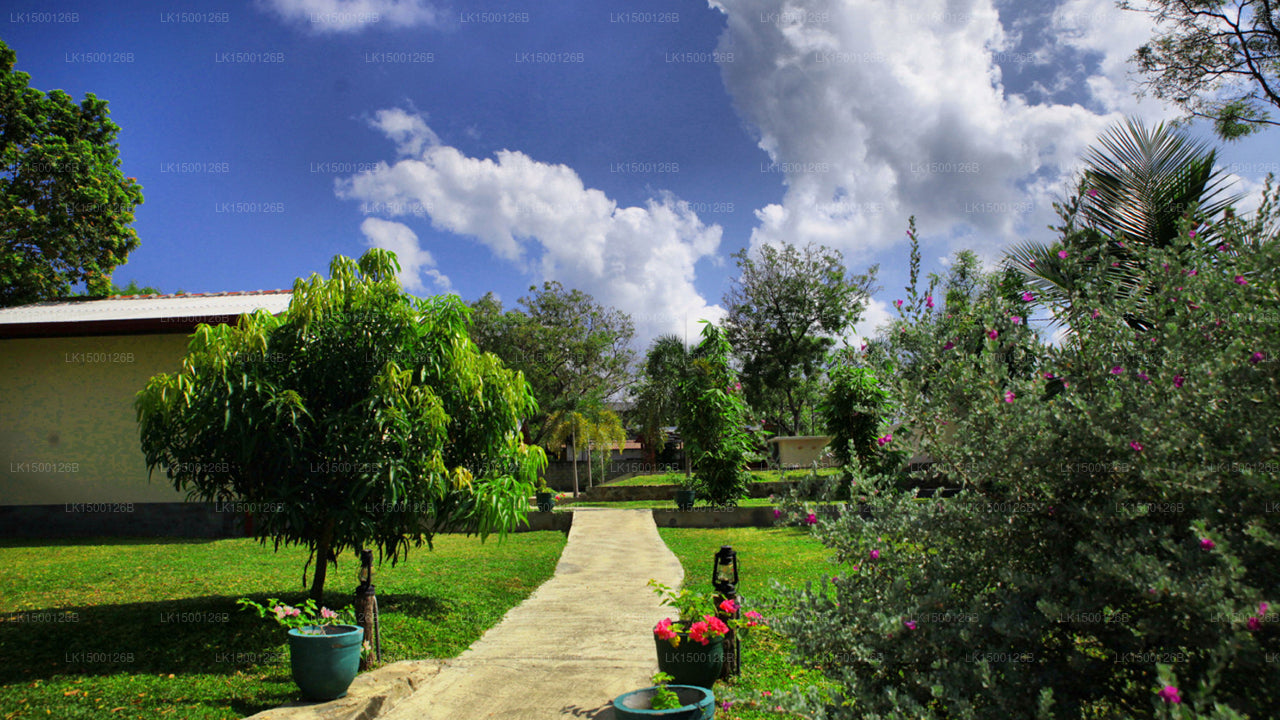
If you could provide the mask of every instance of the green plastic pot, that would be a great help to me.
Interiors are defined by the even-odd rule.
[[[676,693],[682,703],[681,707],[662,710],[651,709],[652,698],[656,694],[657,685],[630,692],[613,699],[614,714],[617,720],[640,720],[656,718],[662,718],[666,720],[712,720],[714,716],[715,700],[712,691],[702,687],[668,684],[668,688]]]
[[[696,492],[693,490],[677,490],[675,494],[675,499],[678,509],[685,511],[692,510],[696,497]]]
[[[549,492],[538,492],[536,495],[536,502],[538,510],[544,512],[548,512],[552,511],[555,505],[554,494]]]
[[[292,678],[307,699],[318,701],[326,701],[345,696],[348,688],[358,673],[363,636],[363,628],[353,625],[327,625],[288,630]]]
[[[712,638],[706,646],[692,640],[685,633],[678,647],[672,647],[670,641],[654,636],[660,671],[671,675],[673,684],[696,686],[710,690],[716,680],[720,677],[724,660],[724,637]]]

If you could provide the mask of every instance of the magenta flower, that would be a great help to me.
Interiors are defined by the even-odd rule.
[[[1022,320],[1021,316],[1014,315],[1010,318],[1012,323],[1016,325],[1021,324]]]
[[[1247,285],[1247,280],[1242,276],[1238,275],[1234,277],[1234,282],[1239,285],[1244,286],[1242,285]]]
[[[1251,631],[1258,631],[1261,627],[1261,623],[1260,618],[1256,617],[1249,617],[1246,623],[1247,628]]]
[[[892,435],[891,433],[877,439],[878,446],[884,446],[892,441]]]
[[[1216,543],[1212,540],[1208,538],[1202,538],[1200,541],[1200,546],[1206,550],[1210,550],[1216,547]]]
[[[1264,602],[1260,602],[1258,612],[1260,616],[1264,616],[1267,614],[1269,607],[1268,603]]]
[[[1111,267],[1120,267],[1120,263],[1118,262],[1112,262],[1111,265]]]
[[[1034,295],[1029,292],[1024,292],[1021,297],[1024,302],[1030,302],[1034,301]]]
[[[1093,197],[1097,197],[1098,193],[1096,189],[1089,189],[1088,192],[1089,196]]]
[[[894,301],[894,305],[895,307],[900,309],[902,307],[903,301],[899,299]]]
[[[932,296],[926,296],[926,307],[930,309],[934,308],[934,302]]]
[[[1139,371],[1138,373],[1138,377],[1145,382],[1150,383],[1150,377],[1143,372]]]
[[[1030,267],[1034,268],[1036,267],[1035,262],[1034,260],[1030,260],[1029,263]]]
[[[1197,231],[1193,228],[1189,230],[1189,237],[1194,238]]]
[[[671,627],[673,621],[669,618],[664,618],[655,626],[654,631],[655,635],[661,639],[669,640],[677,638],[677,633]]]
[[[1100,315],[1100,310],[1095,309],[1092,313],[1091,315],[1091,319],[1095,319],[1099,317]]]
[[[1141,452],[1145,449],[1143,445],[1137,441],[1131,441],[1129,445],[1136,452]]]
[[[947,341],[945,345],[944,345],[942,349],[944,350],[948,350],[953,348],[955,344],[951,341]]]
[[[1016,396],[1013,391],[1006,391],[1004,395],[1004,401],[1007,403],[1013,403]]]
[[[748,620],[757,621],[755,622],[763,621],[763,615],[757,611],[753,610],[746,613],[746,617]]]
[[[1170,686],[1166,685],[1158,693],[1159,697],[1166,702],[1176,704],[1180,703],[1181,701],[1178,688],[1174,686]]]
[[[1065,250],[1060,250],[1057,254],[1059,258],[1064,259],[1068,258],[1068,252]]]
[[[1185,380],[1185,377],[1180,375],[1175,375],[1173,381],[1175,388],[1181,388]]]
[[[730,615],[735,613],[738,611],[738,607],[733,599],[726,599],[719,604],[719,609],[723,612]]]
[[[1250,358],[1250,363],[1255,364],[1262,361],[1265,357],[1264,353],[1260,352],[1255,352]]]
[[[809,513],[806,518],[806,523],[810,525],[816,524],[817,522],[816,514],[812,513]]]
[[[778,509],[775,508],[773,511],[774,518],[775,520],[781,517],[782,515],[782,511]]]
[[[880,556],[880,553],[878,549],[872,549],[869,554],[870,559],[874,560],[878,560]]]
[[[867,347],[867,343],[862,343],[859,350],[865,352]]]
[[[989,339],[996,339],[998,336],[998,332],[994,329],[989,329],[986,334]]]
[[[709,644],[711,638],[707,637],[709,629],[709,624],[704,621],[699,621],[691,624],[689,634],[691,639],[705,646]]]
[[[904,621],[904,626],[909,630],[915,630],[917,626],[916,621],[909,620]]]
[[[1044,372],[1044,378],[1047,379],[1054,379],[1054,374],[1050,372],[1046,372],[1045,374]]]
[[[1124,370],[1121,366],[1114,366],[1111,370],[1111,374],[1118,375],[1123,374]]]

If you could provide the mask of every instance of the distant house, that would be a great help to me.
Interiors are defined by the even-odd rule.
[[[831,436],[778,436],[768,439],[770,456],[773,461],[786,468],[809,466],[816,461],[822,466],[832,464],[827,447],[831,440]]]
[[[0,310],[0,509],[0,536],[224,534],[233,518],[211,516],[207,505],[188,503],[160,472],[149,482],[140,444],[133,402],[136,393],[157,373],[179,371],[190,335],[198,324],[235,323],[240,315],[262,308],[276,315],[287,310],[291,291],[263,291],[202,294],[135,296],[40,303]]]

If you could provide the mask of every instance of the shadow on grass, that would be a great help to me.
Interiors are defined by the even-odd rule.
[[[235,596],[203,596],[178,600],[100,605],[54,607],[21,611],[0,612],[0,657],[15,659],[0,665],[0,685],[73,675],[82,676],[169,674],[234,675],[238,673],[289,677],[287,631],[273,621],[237,605]],[[401,595],[379,599],[380,614],[404,614],[430,622],[442,619],[452,611],[448,604],[432,596]],[[326,593],[322,606],[338,608],[352,604],[352,596],[342,593]],[[286,603],[300,603],[306,597],[297,593],[272,593]],[[260,593],[248,597],[264,605],[269,595]]]
[[[76,546],[125,546],[148,545],[207,544],[229,539],[239,539],[235,537],[195,538],[167,537],[73,537],[51,538],[0,538],[0,548],[34,548]]]

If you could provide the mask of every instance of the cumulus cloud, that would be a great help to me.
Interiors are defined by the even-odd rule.
[[[1051,202],[1065,194],[1082,152],[1108,126],[1136,107],[1123,92],[1124,62],[1141,40],[1145,18],[1111,7],[1111,0],[1069,0],[1052,19],[1053,30],[1080,30],[1065,41],[1075,56],[1099,52],[1082,75],[1077,102],[1035,102],[1005,89],[1003,68],[1016,66],[1038,85],[1057,82],[1051,75],[1070,71],[1047,61],[1050,56],[1018,43],[1033,42],[1023,26],[1006,35],[1001,18],[1015,11],[996,8],[991,0],[921,0],[910,3],[858,0],[836,4],[821,0],[709,0],[728,20],[719,45],[734,56],[720,64],[722,76],[739,112],[758,133],[758,146],[768,154],[787,186],[782,201],[759,209],[752,244],[815,241],[840,248],[855,263],[902,241],[908,215],[915,215],[925,235],[949,234],[954,242],[987,255],[995,248],[1040,232],[1055,219]]]
[[[397,276],[404,288],[410,292],[423,293],[428,291],[422,279],[424,274],[432,278],[437,290],[448,293],[452,290],[452,284],[448,277],[439,272],[434,259],[430,252],[421,248],[418,237],[411,228],[401,223],[370,217],[361,222],[361,230],[370,246],[389,250],[395,253],[401,266],[401,271]]]
[[[399,28],[440,25],[443,21],[443,12],[435,7],[430,0],[260,0],[263,5],[286,21],[304,24],[316,32],[356,32],[370,27]]]
[[[433,228],[476,239],[498,258],[541,280],[556,280],[594,295],[595,299],[631,314],[641,344],[666,331],[696,339],[699,319],[719,320],[725,315],[721,307],[707,303],[694,286],[696,262],[714,256],[721,240],[720,225],[705,225],[687,203],[664,191],[641,206],[621,207],[600,190],[586,187],[575,171],[565,165],[540,162],[518,151],[501,150],[492,158],[471,158],[455,148],[441,143],[422,117],[396,109],[379,112],[370,124],[396,143],[406,157],[336,182],[338,197],[363,201],[365,209],[396,218],[416,214],[429,217]]]

